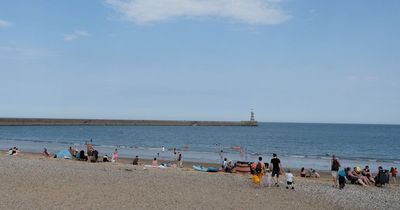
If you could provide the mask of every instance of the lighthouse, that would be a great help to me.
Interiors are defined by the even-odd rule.
[[[250,121],[254,122],[255,121],[255,117],[254,112],[252,109],[251,112]]]

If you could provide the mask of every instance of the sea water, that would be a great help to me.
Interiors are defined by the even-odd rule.
[[[324,170],[329,170],[331,154],[336,154],[344,166],[368,165],[372,168],[376,168],[380,165],[387,167],[400,167],[400,125],[331,124],[287,123],[259,123],[259,127],[201,126],[67,126],[0,126],[0,150],[7,150],[11,147],[16,146],[22,151],[37,152],[42,152],[45,146],[52,153],[72,146],[80,150],[86,148],[84,143],[91,140],[101,155],[110,154],[117,148],[121,156],[132,157],[138,155],[143,158],[159,157],[168,160],[174,160],[173,147],[182,153],[185,160],[205,162],[220,163],[223,157],[233,160],[239,160],[256,161],[260,155],[268,162],[274,152],[281,158],[283,167],[298,168],[303,167]],[[161,149],[164,146],[166,149],[163,153]]]

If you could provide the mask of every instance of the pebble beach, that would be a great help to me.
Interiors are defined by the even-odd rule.
[[[198,172],[189,168],[148,169],[141,166],[135,166],[124,163],[93,163],[47,158],[37,155],[22,155],[16,156],[0,156],[0,175],[1,179],[0,196],[0,209],[400,209],[400,189],[398,184],[380,188],[372,186],[364,187],[356,185],[348,185],[342,190],[332,187],[328,177],[318,179],[308,179],[296,177],[295,190],[285,189],[283,184],[279,187],[270,187],[256,186],[252,183],[250,175]]]

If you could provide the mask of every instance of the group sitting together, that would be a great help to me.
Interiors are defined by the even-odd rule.
[[[12,147],[14,148],[10,148],[8,152],[8,155],[17,155],[19,151],[17,147]]]
[[[378,173],[374,177],[370,171],[368,166],[365,166],[364,170],[359,167],[354,167],[352,171],[350,167],[345,168],[341,174],[339,171],[339,183],[342,189],[343,183],[347,179],[350,183],[355,184],[359,184],[364,186],[373,185],[378,186],[382,186],[388,184],[389,184],[390,178],[390,174],[389,170],[382,169],[384,168],[380,166],[378,168]],[[392,177],[396,178],[397,171],[392,173]],[[346,179],[341,179],[344,181],[340,181],[340,176],[342,175]]]
[[[80,151],[70,146],[67,153],[69,152],[71,156],[67,159],[71,159],[72,158],[81,161],[98,162],[99,157],[99,153],[98,151],[94,149],[92,144],[87,144],[87,150],[86,154],[84,150],[80,150]],[[114,162],[118,160],[119,158],[118,151],[116,148],[112,156],[111,161],[107,154],[106,153],[103,157],[103,162]],[[44,148],[43,155],[46,157],[50,157],[50,153],[48,152],[47,148]],[[57,154],[55,154],[53,158],[57,158]]]

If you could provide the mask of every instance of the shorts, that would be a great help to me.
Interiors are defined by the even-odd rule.
[[[292,182],[287,181],[287,185],[292,185],[294,183]]]
[[[276,170],[272,171],[272,176],[273,178],[276,174],[277,178],[279,178],[280,171],[274,171]]]
[[[335,178],[337,178],[338,174],[338,171],[331,171],[331,175]]]

